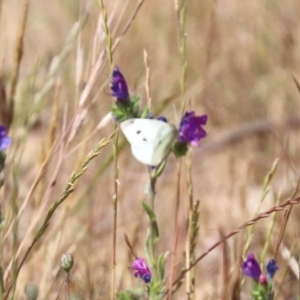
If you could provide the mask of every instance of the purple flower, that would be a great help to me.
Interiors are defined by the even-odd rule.
[[[112,74],[111,87],[112,93],[111,95],[115,97],[116,97],[117,100],[115,101],[127,102],[125,101],[129,100],[129,96],[127,84],[125,79],[123,75],[119,70],[118,67],[115,67]]]
[[[179,127],[179,134],[178,139],[180,143],[189,143],[194,146],[199,146],[199,141],[207,135],[207,134],[203,127],[207,122],[208,117],[207,115],[197,116],[196,117],[195,112],[191,111],[193,112],[186,112],[184,116],[182,118]]]
[[[137,258],[133,263],[131,268],[134,272],[134,276],[137,278],[141,278],[145,283],[149,283],[151,280],[151,276],[152,276],[150,271],[146,264],[145,260],[142,258]]]
[[[11,139],[7,136],[7,132],[5,126],[1,125],[0,126],[0,151],[3,151],[7,149],[11,142]]]
[[[247,257],[247,259],[242,263],[242,267],[243,273],[247,276],[251,277],[253,279],[258,281],[262,273],[259,265],[253,254],[249,254]]]
[[[276,272],[279,268],[276,263],[275,259],[271,259],[267,264],[266,266],[267,274],[269,279],[272,279]]]

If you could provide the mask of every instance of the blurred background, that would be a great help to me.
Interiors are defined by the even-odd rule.
[[[208,136],[199,148],[192,148],[192,169],[195,200],[200,200],[200,228],[196,252],[198,256],[220,238],[220,233],[226,234],[254,216],[262,196],[264,179],[277,157],[279,162],[266,199],[261,206],[261,211],[274,206],[279,193],[282,201],[290,197],[298,181],[300,109],[300,95],[293,77],[300,79],[300,44],[297,38],[300,28],[300,2],[296,0],[278,1],[209,1],[189,0],[186,9],[187,73],[185,94],[188,110],[194,110],[199,114],[208,114]],[[1,262],[7,281],[12,272],[14,257],[20,262],[51,205],[61,195],[71,174],[97,142],[114,131],[114,123],[103,118],[108,114],[113,100],[110,96],[110,69],[105,54],[106,43],[99,4],[95,1],[54,0],[50,1],[30,0],[24,31],[20,31],[26,0],[2,0],[1,5],[0,26],[1,86],[9,103],[16,58],[16,44],[23,38],[23,50],[14,99],[14,117],[9,133],[13,141],[7,152],[4,187],[1,192],[1,207],[6,221],[1,233]],[[27,283],[33,283],[39,288],[39,299],[64,299],[62,289],[64,275],[60,270],[60,256],[67,251],[73,253],[75,262],[72,274],[73,288],[82,299],[109,299],[111,277],[114,177],[114,168],[111,160],[112,144],[104,149],[97,158],[90,163],[86,172],[74,187],[75,191],[56,211],[45,234],[32,251],[21,270],[16,288],[16,299],[25,299],[24,290]],[[178,124],[180,117],[180,66],[178,21],[174,1],[145,0],[134,17],[139,2],[134,0],[111,0],[104,2],[113,43],[118,43],[114,51],[113,59],[126,78],[131,92],[139,94],[145,104],[145,85],[146,75],[143,50],[147,51],[150,74],[150,89],[155,115],[164,114],[172,124]],[[132,157],[129,146],[126,142],[119,155],[119,206],[117,240],[117,291],[139,285],[128,269],[134,259],[124,240],[124,232],[128,235],[138,255],[143,257],[148,221],[141,204],[148,179],[148,170]],[[159,252],[171,251],[173,243],[176,190],[176,159],[171,154],[164,172],[158,181],[155,206],[161,235],[158,247]],[[297,257],[299,244],[298,207],[294,206],[282,245],[289,254],[285,257],[282,250],[278,258],[281,271],[275,279],[283,285],[278,299],[295,299],[299,274],[290,267],[289,256]],[[222,291],[222,249],[220,246],[196,265],[196,299],[220,299]],[[176,271],[184,266],[184,250],[188,196],[186,184],[186,168],[183,162],[179,222],[179,240],[177,252]],[[230,274],[237,270],[246,234],[242,232],[228,241]],[[250,250],[259,256],[272,218],[257,223]],[[283,215],[277,214],[267,256],[271,258]],[[175,295],[174,299],[184,299],[184,288]],[[2,107],[1,122],[7,124]],[[170,262],[166,262],[166,277]]]

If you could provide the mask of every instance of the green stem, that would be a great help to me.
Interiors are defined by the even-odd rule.
[[[70,281],[70,276],[69,272],[66,272],[65,275],[65,290],[66,300],[70,300],[70,291],[69,287]]]
[[[116,124],[115,128],[116,132],[115,139],[113,147],[114,165],[114,190],[115,194],[114,194],[112,202],[113,202],[113,214],[114,212],[113,221],[113,246],[112,267],[112,280],[111,295],[111,299],[114,299],[115,291],[115,284],[116,262],[116,257],[117,235],[117,227],[118,205],[118,180],[119,176],[118,163],[118,144],[119,130]]]
[[[157,179],[157,177],[150,171],[150,178],[148,196],[148,202],[152,211],[155,212],[155,190]],[[153,226],[150,226],[150,248],[151,258],[152,262],[155,262],[156,254],[156,249],[155,245],[156,243],[155,238],[155,234],[153,231]],[[155,267],[155,271],[156,273],[156,269]]]

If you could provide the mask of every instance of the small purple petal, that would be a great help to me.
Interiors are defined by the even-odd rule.
[[[203,115],[197,118],[199,118],[199,123],[202,125],[206,125],[208,118],[208,116],[207,115]]]
[[[199,144],[200,140],[206,136],[207,134],[205,130],[202,126],[203,126],[207,123],[208,115],[196,116],[194,111],[191,112],[186,112],[184,116],[183,116],[179,126],[179,134],[178,138],[179,142],[184,143],[189,143],[194,146],[199,146]]]
[[[167,118],[163,116],[158,116],[157,119],[158,120],[162,121],[166,123],[168,123]]]
[[[129,98],[129,96],[127,84],[125,79],[123,75],[118,68],[119,67],[115,67],[112,74],[111,87],[112,93],[110,94],[114,97],[116,97],[117,101],[119,101],[126,102]]]
[[[253,254],[249,254],[247,257],[247,258],[242,264],[242,268],[243,272],[245,275],[250,277],[255,280],[259,280],[261,273],[262,275],[260,267]]]
[[[269,279],[272,279],[276,272],[279,268],[276,263],[275,259],[271,259],[267,264],[266,266],[267,274]]]
[[[145,283],[149,283],[151,280],[151,278],[152,276],[150,271],[146,264],[145,260],[142,258],[137,258],[133,263],[131,268],[134,272],[134,276],[137,278],[141,278]]]
[[[11,138],[8,137],[7,134],[5,126],[1,125],[0,126],[0,151],[3,151],[7,149],[11,142]]]

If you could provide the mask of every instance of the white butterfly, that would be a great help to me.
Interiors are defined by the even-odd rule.
[[[168,154],[177,135],[177,130],[174,126],[162,121],[153,119],[141,119],[138,118],[134,119],[129,119],[125,121],[120,124],[122,131],[127,139],[131,145],[132,154],[134,155],[137,160],[144,164],[151,166],[155,166],[159,165],[162,161]]]

